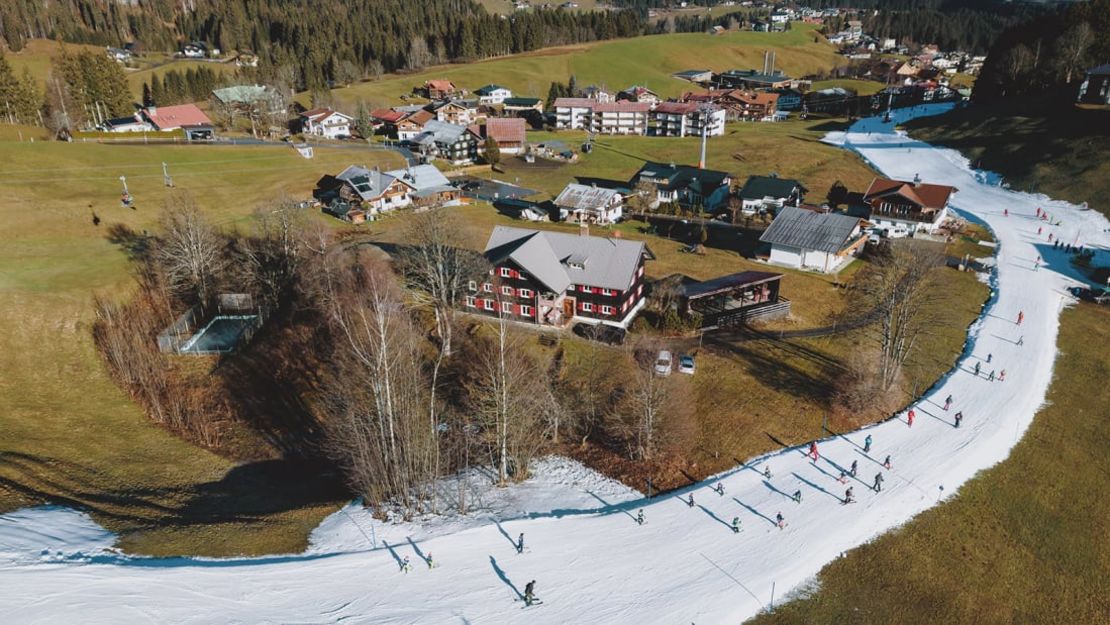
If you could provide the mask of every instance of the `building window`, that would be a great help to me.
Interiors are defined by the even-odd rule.
[[[574,284],[570,284],[569,286],[568,284],[567,290],[568,292],[572,292],[575,291],[575,286]]]
[[[615,292],[609,289],[602,289],[601,291],[602,295],[607,296],[613,296]]]
[[[500,268],[500,273],[501,277],[508,278],[512,277],[512,270],[507,267]]]
[[[503,295],[511,297],[514,295],[514,289],[510,286],[502,286],[501,291]]]
[[[593,312],[593,304],[589,302],[584,302],[582,303],[581,304],[581,310],[585,312]]]
[[[518,293],[519,297],[524,298],[532,298],[534,294],[530,289],[525,288],[521,288]]]
[[[494,301],[491,299],[483,299],[483,305],[484,309],[488,311],[494,311]]]
[[[605,315],[609,315],[613,314],[614,310],[612,306],[606,305],[602,305],[601,308],[601,313]]]
[[[476,298],[473,296],[467,296],[465,299],[466,306],[472,308],[476,306]]]
[[[472,292],[476,292],[478,289],[477,282],[472,280],[468,282],[468,289]]]
[[[532,306],[526,305],[521,305],[520,307],[521,315],[529,318],[533,317],[533,310]]]
[[[488,283],[483,283],[482,288],[483,291],[489,293],[493,292],[493,289],[492,284],[487,282]]]

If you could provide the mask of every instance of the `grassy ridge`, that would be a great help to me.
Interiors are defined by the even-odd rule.
[[[1054,198],[1086,203],[1110,216],[1110,109],[1088,109],[1075,107],[1069,102],[1060,103],[1026,98],[1019,102],[978,105],[939,116],[920,118],[905,126],[915,138],[955,148],[983,168],[1000,173],[1013,188],[1044,193]]]
[[[1110,355],[1100,347],[1110,342],[1110,308],[1082,304],[1064,312],[1058,341],[1061,353],[1047,403],[1008,460],[965,484],[954,499],[919,516],[900,529],[857,549],[825,567],[818,578],[819,589],[811,595],[786,604],[750,622],[759,625],[838,623],[888,625],[926,622],[996,624],[1025,623],[1110,623],[1110,480],[1110,467],[1104,447],[1110,436],[1110,421],[1105,417],[1110,393],[1105,381],[1110,373]]]
[[[840,58],[812,26],[797,24],[792,30],[782,33],[736,32],[717,36],[700,33],[658,35],[546,49],[531,53],[461,65],[445,65],[406,75],[391,75],[377,81],[363,83],[332,91],[337,100],[347,106],[361,99],[373,106],[395,105],[416,86],[431,78],[445,78],[454,81],[457,86],[473,90],[491,82],[506,86],[519,96],[546,97],[551,80],[565,82],[573,73],[579,86],[598,84],[617,91],[634,84],[646,85],[663,96],[677,96],[696,87],[690,83],[673,78],[672,73],[691,68],[722,70],[733,68],[762,68],[764,50],[774,49],[777,54],[777,66],[793,77],[834,67]]]

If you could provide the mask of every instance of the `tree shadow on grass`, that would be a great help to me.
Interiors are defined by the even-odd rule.
[[[109,242],[120,247],[125,253],[129,260],[136,261],[144,260],[149,256],[151,244],[156,237],[145,232],[140,233],[123,223],[114,223],[107,228],[106,238]]]

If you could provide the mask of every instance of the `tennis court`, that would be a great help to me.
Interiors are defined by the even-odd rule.
[[[205,354],[210,353],[228,353],[234,350],[247,332],[252,330],[258,325],[259,315],[243,315],[239,316],[225,315],[218,315],[183,344],[179,351],[183,353]]]

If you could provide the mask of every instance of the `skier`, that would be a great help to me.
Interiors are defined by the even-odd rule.
[[[974,367],[974,373],[977,378],[980,374],[980,363],[978,362],[977,361]]]
[[[764,472],[763,473],[764,477],[768,480],[772,478],[772,474],[770,469],[769,466],[765,466]]]
[[[907,416],[907,420],[908,426],[912,427],[915,416],[915,412],[912,408],[908,411]]]
[[[524,549],[524,535],[522,531],[519,535],[516,547],[518,554],[522,553]]]
[[[962,412],[957,412],[955,416],[955,421],[954,426],[955,428],[959,428],[963,418]]]
[[[1019,311],[1017,318],[1017,325],[1021,325],[1024,319],[1024,315],[1023,311]]]
[[[692,508],[695,504],[693,493],[690,493],[687,503],[688,506]]]
[[[891,456],[887,455],[884,461],[883,466],[889,471],[892,467],[892,463]]]
[[[738,517],[733,517],[731,525],[733,532],[738,534],[740,531],[740,521]]]
[[[1008,208],[1006,209],[1004,209],[1004,216],[1007,217],[1008,217]]]
[[[871,435],[869,435],[865,438],[864,451],[865,453],[869,452],[871,448],[872,443],[872,439]]]
[[[848,487],[845,492],[845,496],[843,502],[844,504],[848,504],[853,503],[853,491],[852,487]]]
[[[1038,229],[1037,234],[1040,235],[1042,234],[1042,227],[1038,227]]]
[[[883,476],[882,476],[881,472],[876,474],[874,479],[873,490],[876,492],[881,492],[881,488],[883,480]]]
[[[410,559],[409,556],[405,556],[401,564],[401,572],[407,574],[411,569]]]
[[[643,509],[641,508],[638,512],[637,514],[636,521],[639,525],[643,525],[645,521]]]
[[[796,503],[801,503],[802,497],[802,492],[800,489],[795,491],[792,497]]]
[[[535,584],[535,580],[531,580],[533,581],[528,582],[525,588],[524,596],[524,600],[526,607],[531,605],[535,602],[534,589]]]
[[[1006,373],[1006,369],[1002,369],[999,376],[999,380],[1000,382],[1005,380]]]
[[[992,370],[988,377],[989,381],[994,381],[995,379],[995,370]]]
[[[943,408],[943,410],[947,411],[950,407],[952,403],[953,399],[953,398],[951,394],[946,397],[945,402]]]
[[[993,356],[991,353],[988,353],[988,355],[986,361],[989,365],[992,362]]]
[[[430,569],[434,568],[434,564],[433,557],[431,552],[429,552],[426,557],[426,563],[428,567],[428,569]]]
[[[809,454],[812,458],[813,462],[817,461],[819,456],[816,441],[813,441],[810,443]]]
[[[1033,269],[1035,272],[1039,270],[1041,260],[1039,256],[1035,261]]]
[[[858,473],[858,460],[853,460],[850,469],[850,473],[852,477],[856,477]]]
[[[785,524],[785,519],[781,512],[776,513],[776,524],[780,530],[784,528]]]
[[[724,490],[723,483],[719,482],[716,484],[715,491],[721,496],[723,496],[725,491]]]
[[[1048,236],[1048,241],[1051,242],[1053,241],[1053,233],[1049,233]]]

